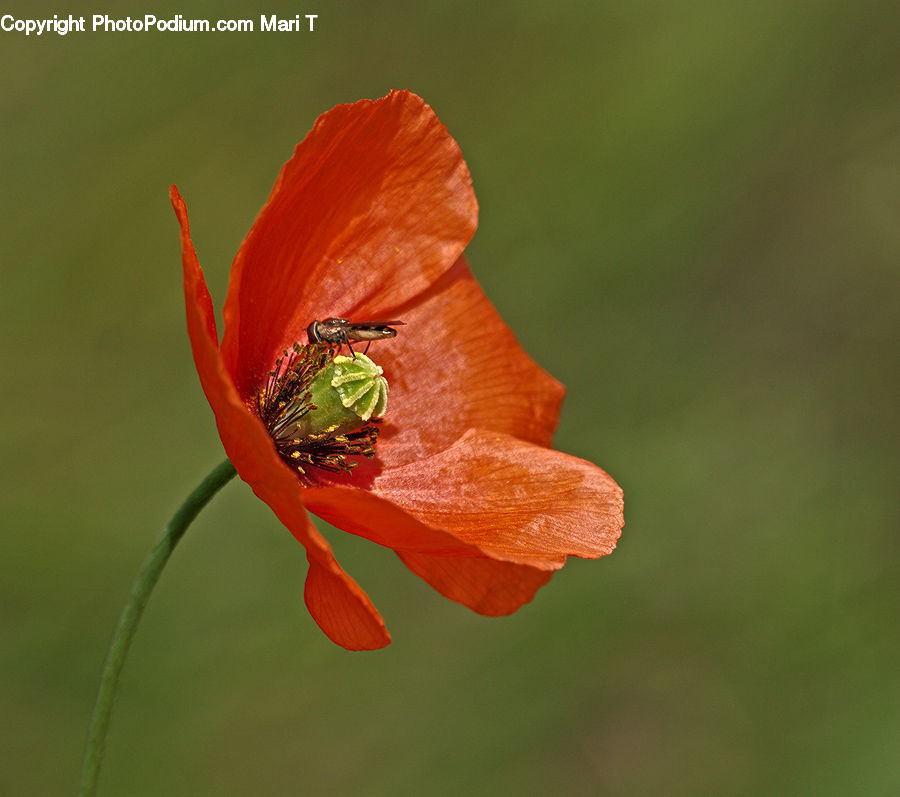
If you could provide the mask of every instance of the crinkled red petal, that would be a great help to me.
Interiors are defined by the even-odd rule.
[[[397,550],[437,555],[464,555],[465,549],[476,550],[478,555],[546,570],[559,569],[568,555],[594,559],[612,552],[624,524],[622,491],[609,475],[588,461],[492,431],[470,429],[454,444],[438,454],[394,468],[388,468],[371,478],[368,491],[345,486],[330,486],[305,490],[304,500],[309,510],[341,528]],[[455,539],[462,550],[440,547],[447,538]]]
[[[267,202],[235,258],[224,313],[223,356],[241,397],[248,400],[262,381],[278,352],[291,343],[304,340],[305,329],[312,320],[335,316],[368,321],[376,311],[401,305],[427,288],[454,263],[474,233],[477,222],[477,206],[468,170],[456,143],[424,100],[407,91],[394,91],[382,99],[339,106],[322,115],[282,171]]]
[[[493,560],[485,557],[472,558],[444,557],[398,550],[398,555],[408,568],[422,578],[445,597],[460,603],[481,614],[491,616],[500,616],[512,613],[531,600],[538,589],[550,580],[554,572],[513,563]]]
[[[219,352],[212,302],[190,238],[186,207],[174,186],[170,196],[181,227],[185,296],[188,328],[194,358],[203,389],[212,408],[225,451],[241,477],[271,509],[305,547],[310,564],[305,593],[307,605],[314,619],[328,636],[338,644],[353,650],[380,648],[391,641],[379,614],[361,588],[338,565],[328,544],[314,528],[303,507],[300,488],[295,476],[278,458],[271,440],[263,425],[241,400]]]
[[[379,459],[389,468],[435,454],[448,447],[469,428],[490,429],[549,447],[556,427],[565,387],[539,367],[526,353],[483,292],[462,257],[435,284],[398,311],[397,316],[406,323],[395,339],[373,344],[371,355],[384,369],[390,388],[388,410],[379,444]]]
[[[467,544],[451,533],[442,529],[431,527],[417,520],[394,503],[367,490],[356,487],[351,479],[347,482],[304,489],[304,504],[309,511],[344,530],[386,547],[433,555],[457,557],[475,557],[483,555],[478,548]]]

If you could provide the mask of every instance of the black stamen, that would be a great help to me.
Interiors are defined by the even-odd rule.
[[[309,386],[321,370],[331,363],[335,355],[333,348],[326,344],[303,345],[295,343],[291,351],[276,359],[274,369],[267,374],[265,385],[256,397],[257,412],[273,440],[280,457],[297,472],[305,483],[311,484],[312,480],[307,473],[308,467],[334,473],[351,471],[357,463],[346,459],[350,456],[373,457],[378,431],[376,419],[360,429],[350,433],[325,430],[314,434],[298,433],[303,427],[299,420],[317,408],[311,403]]]

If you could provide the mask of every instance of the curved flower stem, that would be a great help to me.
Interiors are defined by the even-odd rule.
[[[172,552],[188,527],[200,511],[211,499],[236,473],[234,466],[227,459],[215,468],[188,497],[172,518],[144,563],[132,587],[131,593],[121,615],[106,658],[88,733],[80,783],[79,797],[90,797],[95,794],[114,702],[124,661],[146,604]]]

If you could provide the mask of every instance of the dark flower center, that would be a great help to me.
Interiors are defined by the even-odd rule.
[[[265,384],[256,396],[257,412],[274,442],[279,455],[308,485],[313,482],[308,469],[318,469],[329,472],[349,472],[358,464],[347,458],[359,456],[373,457],[378,433],[378,418],[361,418],[341,406],[339,393],[330,394],[331,388],[329,382],[334,369],[335,351],[326,344],[303,345],[296,342],[292,348],[276,360],[274,369],[269,372]]]

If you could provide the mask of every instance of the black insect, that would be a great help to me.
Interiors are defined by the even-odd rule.
[[[398,331],[391,327],[405,324],[400,320],[384,321],[372,321],[357,323],[341,318],[328,318],[320,321],[316,320],[312,321],[307,328],[308,339],[310,344],[319,343],[333,344],[339,346],[346,344],[355,357],[357,353],[352,349],[351,341],[367,341],[364,353],[367,353],[371,341],[395,337]]]

